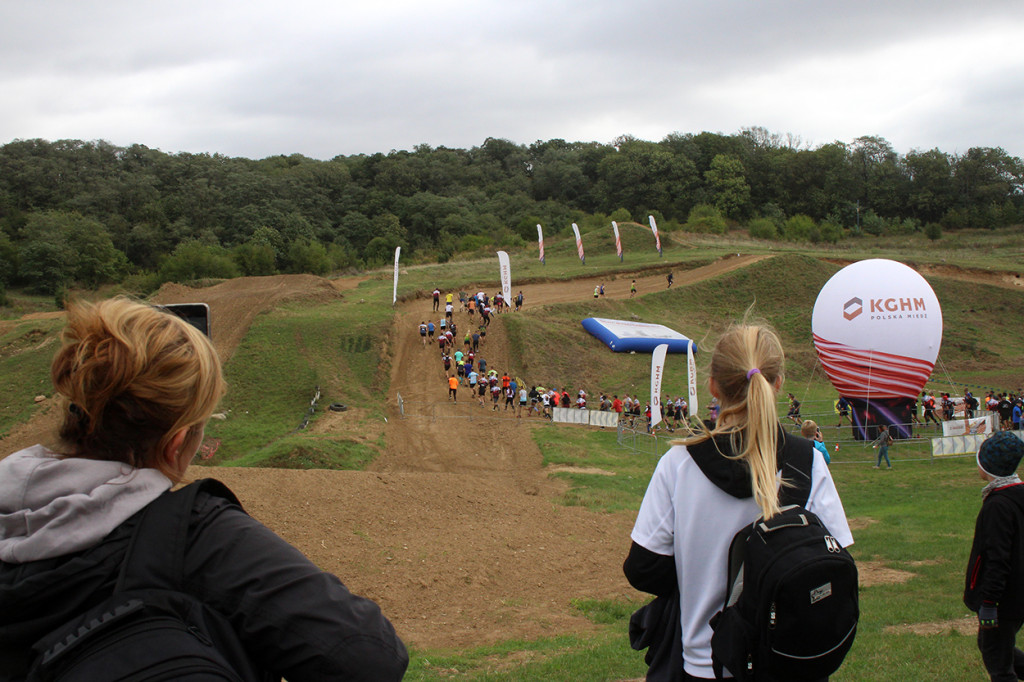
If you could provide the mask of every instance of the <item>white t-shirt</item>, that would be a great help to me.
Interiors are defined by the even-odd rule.
[[[736,531],[760,517],[760,509],[752,497],[744,499],[737,498],[722,490],[705,476],[684,445],[678,445],[671,448],[659,461],[644,497],[631,537],[633,541],[650,551],[661,555],[674,557],[680,592],[681,627],[683,643],[684,669],[692,676],[714,679],[711,651],[712,630],[708,622],[725,604],[728,548]],[[836,539],[845,547],[854,544],[843,507],[828,468],[819,452],[814,450],[811,489],[806,508],[818,516]]]

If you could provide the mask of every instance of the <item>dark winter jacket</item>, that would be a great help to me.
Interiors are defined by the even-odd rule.
[[[993,489],[983,502],[978,517],[965,579],[964,604],[973,611],[978,611],[984,601],[997,604],[1000,617],[1014,619],[1024,618],[1024,528],[1024,482]]]
[[[306,680],[399,680],[409,662],[405,648],[375,602],[351,594],[336,577],[320,570],[300,552],[230,501],[200,492],[193,509],[184,566],[186,590],[226,617],[235,629],[251,658],[274,679],[284,676],[291,682]],[[30,646],[41,636],[110,596],[132,531],[140,516],[136,513],[95,546],[71,554],[18,564],[0,563],[0,680],[20,679],[28,667]]]

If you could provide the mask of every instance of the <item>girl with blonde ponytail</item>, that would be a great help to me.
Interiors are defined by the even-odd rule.
[[[726,331],[713,349],[709,374],[709,389],[722,406],[716,423],[685,439],[674,441],[654,472],[632,533],[632,546],[623,568],[627,578],[636,589],[669,598],[678,593],[680,616],[676,644],[682,641],[678,658],[683,680],[715,679],[710,646],[712,631],[708,621],[723,606],[726,590],[727,555],[730,542],[739,529],[761,517],[769,518],[780,511],[780,487],[796,486],[798,477],[809,476],[792,463],[811,454],[810,491],[805,507],[817,514],[844,547],[854,543],[843,508],[825,462],[809,441],[783,431],[777,417],[776,398],[784,380],[784,352],[776,332],[764,325],[738,324]]]

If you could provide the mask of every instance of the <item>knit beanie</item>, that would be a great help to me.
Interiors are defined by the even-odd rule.
[[[1024,454],[1024,442],[1010,431],[1001,431],[994,434],[983,442],[977,454],[978,465],[987,473],[996,477],[1010,476],[1015,472]]]

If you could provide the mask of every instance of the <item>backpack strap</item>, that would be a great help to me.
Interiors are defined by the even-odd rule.
[[[791,484],[780,488],[780,506],[795,505],[806,507],[810,496],[812,479],[811,474],[813,463],[813,445],[806,439],[796,437],[781,430],[780,436],[782,440],[779,459],[783,478]]]
[[[188,537],[188,529],[196,499],[200,492],[223,498],[241,507],[237,497],[222,483],[214,479],[202,479],[173,492],[167,491],[147,506],[132,535],[115,587],[115,592],[148,587],[158,587],[166,589],[180,589],[184,571],[184,560]]]

